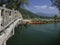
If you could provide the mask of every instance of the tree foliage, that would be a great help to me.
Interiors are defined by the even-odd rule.
[[[57,6],[57,7],[60,11],[60,0],[51,0],[53,6]]]
[[[3,6],[1,5],[6,4],[7,8],[11,8],[10,9],[14,8],[15,9],[19,9],[19,8],[24,6],[24,4],[28,5],[29,1],[28,3],[28,0],[0,0],[0,6]]]
[[[54,15],[54,20],[57,20],[58,18],[58,16],[56,15]]]

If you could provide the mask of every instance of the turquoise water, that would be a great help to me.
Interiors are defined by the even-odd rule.
[[[7,45],[60,45],[59,42],[60,44],[60,23],[55,23],[57,24],[45,24],[33,25],[29,25],[25,27],[26,26],[21,26],[23,27],[19,26],[19,27],[15,29],[15,35],[12,37],[7,41]]]

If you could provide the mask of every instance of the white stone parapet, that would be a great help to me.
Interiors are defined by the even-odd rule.
[[[12,10],[5,8],[5,4],[4,7],[0,7],[0,45],[6,45],[6,42],[10,37],[14,35],[14,28],[18,25],[16,24],[20,24],[18,23],[23,19],[21,13],[20,12],[16,10]]]

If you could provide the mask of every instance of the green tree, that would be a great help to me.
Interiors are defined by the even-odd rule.
[[[0,5],[1,7],[3,3],[4,5],[4,1],[2,0],[0,0]]]
[[[25,3],[27,6],[28,4],[28,0],[8,0],[8,3],[7,7],[17,9],[19,10],[19,8],[23,7]],[[10,5],[10,6],[9,7],[9,5]]]
[[[54,20],[57,20],[58,18],[58,16],[56,15],[54,15]]]
[[[53,6],[57,6],[57,7],[60,11],[60,0],[51,0]]]
[[[0,0],[0,5],[6,4],[6,7],[12,9],[13,8],[19,10],[22,6],[23,8],[24,4],[28,5],[29,4],[28,0],[7,0],[5,4],[4,2],[5,0],[4,1]]]

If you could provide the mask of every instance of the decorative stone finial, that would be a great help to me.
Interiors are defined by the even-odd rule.
[[[3,3],[3,7],[6,7],[5,3],[4,5]]]

